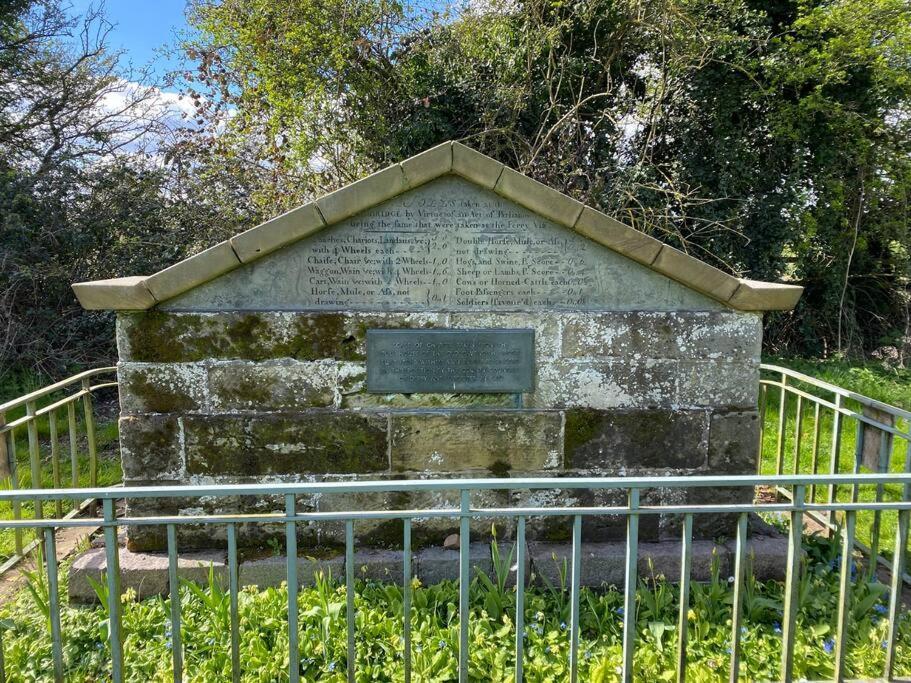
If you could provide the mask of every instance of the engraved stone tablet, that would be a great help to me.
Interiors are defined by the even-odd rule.
[[[533,390],[534,352],[534,329],[441,330],[387,329],[367,330],[367,391],[373,393],[510,393],[527,392]]]
[[[176,311],[269,310],[422,311],[681,310],[721,310],[721,304],[506,199],[457,177],[444,177],[396,197],[163,303],[161,309]]]

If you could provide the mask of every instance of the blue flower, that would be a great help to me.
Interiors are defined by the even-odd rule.
[[[881,604],[876,604],[873,608],[876,613],[881,614],[885,614],[888,610],[886,606]]]
[[[335,662],[331,662],[329,665],[328,670],[331,671],[335,671],[336,667],[336,663]]]
[[[887,649],[888,645],[887,640],[886,642],[885,640],[881,642],[881,645],[882,649]]]
[[[773,629],[774,633],[778,634],[782,634],[782,629],[780,623],[776,622],[773,625]]]
[[[824,642],[824,649],[826,653],[833,653],[835,646],[835,642],[831,637]]]
[[[623,607],[617,607],[615,611],[618,615],[622,617],[625,614],[624,609]]]
[[[446,641],[441,639],[438,644],[438,648],[440,649],[444,649],[446,646]]]
[[[560,627],[560,629],[565,631],[567,627],[566,623],[565,622],[561,622]]]

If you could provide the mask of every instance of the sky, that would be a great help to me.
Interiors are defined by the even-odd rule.
[[[125,60],[131,61],[134,67],[151,66],[155,75],[161,77],[170,69],[177,66],[176,62],[171,62],[155,51],[163,46],[173,42],[175,31],[186,27],[184,15],[186,0],[105,0],[104,7],[107,18],[114,26],[110,36],[111,47],[125,50]],[[81,14],[90,6],[98,6],[98,0],[70,0],[73,14]]]

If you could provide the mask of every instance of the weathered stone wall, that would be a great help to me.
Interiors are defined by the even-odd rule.
[[[122,458],[126,483],[232,483],[250,481],[307,481],[319,479],[491,476],[551,476],[649,474],[750,473],[755,469],[758,434],[757,405],[761,316],[729,310],[568,312],[182,312],[154,311],[119,315],[118,330]],[[535,328],[536,388],[528,394],[369,394],[364,387],[366,329],[375,328]],[[337,510],[347,506],[383,509],[425,505],[458,506],[453,494],[390,495],[301,497],[300,510]],[[616,495],[564,491],[557,486],[548,492],[488,492],[476,504],[503,505],[512,502],[623,503]],[[360,541],[381,546],[400,542],[401,523],[358,523]],[[343,538],[341,525],[300,526],[301,543],[332,546]],[[282,500],[222,500],[219,511],[281,511]],[[566,519],[530,520],[530,535],[553,540],[567,536]],[[646,540],[675,532],[677,519],[643,515],[640,533]],[[586,538],[612,538],[622,534],[622,519],[586,520]],[[443,520],[417,525],[415,543],[438,542],[457,525]],[[129,536],[134,549],[161,547],[162,530],[142,526]],[[182,546],[205,546],[221,540],[210,528],[181,530]],[[645,491],[644,502],[698,500],[703,491]],[[148,501],[131,510],[136,514],[178,511],[201,503]],[[282,530],[243,526],[241,542],[259,543]],[[729,530],[722,517],[697,524],[697,535],[714,536]],[[491,520],[477,520],[475,533],[488,533]]]

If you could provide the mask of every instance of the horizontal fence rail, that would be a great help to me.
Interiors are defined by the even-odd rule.
[[[366,520],[402,519],[402,546],[408,555],[412,546],[412,523],[438,516],[458,521],[458,680],[469,680],[470,649],[469,548],[472,518],[514,518],[516,547],[515,680],[523,680],[526,577],[522,565],[525,555],[527,520],[541,516],[561,515],[571,518],[569,585],[570,618],[566,638],[569,677],[574,683],[579,676],[580,593],[581,571],[585,558],[581,532],[583,518],[610,515],[625,519],[626,535],[624,568],[621,681],[634,681],[634,655],[637,647],[636,594],[638,579],[639,524],[643,515],[678,515],[682,520],[677,681],[686,678],[688,614],[694,519],[725,512],[737,516],[734,563],[729,681],[740,679],[744,645],[741,641],[749,514],[757,512],[777,512],[787,524],[788,547],[782,620],[781,681],[793,678],[804,515],[840,512],[846,523],[839,529],[843,545],[837,625],[834,680],[844,680],[846,641],[853,620],[847,599],[854,583],[851,560],[857,513],[870,510],[896,515],[897,520],[888,610],[890,622],[885,648],[884,678],[891,681],[896,660],[897,626],[903,610],[900,576],[904,567],[911,507],[911,474],[883,474],[665,477],[469,479],[143,487],[6,491],[0,492],[0,502],[78,500],[87,496],[102,501],[102,516],[64,519],[18,519],[0,524],[39,530],[44,540],[45,569],[49,590],[49,618],[55,680],[65,680],[54,528],[61,526],[101,526],[108,569],[106,575],[108,626],[107,637],[113,681],[124,680],[124,644],[119,565],[118,529],[138,525],[160,524],[166,527],[174,681],[182,680],[184,673],[178,569],[178,529],[182,524],[221,526],[226,529],[230,612],[232,679],[241,679],[240,630],[238,612],[238,531],[244,523],[261,522],[283,525],[286,549],[288,676],[290,681],[300,681],[298,538],[299,526],[313,522],[344,521],[345,595],[344,617],[347,631],[347,680],[356,681],[355,653],[358,646],[355,592],[355,527]],[[281,497],[285,511],[265,514],[208,515],[195,513],[149,517],[117,515],[116,501],[145,499],[216,500],[236,496]],[[456,495],[457,505],[403,510],[344,509],[333,513],[299,512],[298,496],[446,490]],[[488,490],[532,491],[556,488],[624,492],[626,504],[588,507],[527,505],[484,507],[473,505],[473,494]],[[687,489],[698,488],[722,489],[767,487],[787,489],[791,495],[784,502],[683,505],[645,504],[642,493],[651,489]],[[898,500],[812,502],[808,492],[813,487],[900,487],[904,495]],[[403,562],[402,657],[405,681],[411,681],[412,569],[410,559]]]
[[[94,398],[97,393],[106,390],[117,391],[116,367],[103,367],[85,371],[12,400],[0,404],[0,487],[13,490],[22,489],[34,490],[45,487],[46,464],[50,464],[51,476],[49,488],[59,489],[68,478],[71,489],[79,489],[81,477],[87,474],[88,486],[95,489],[98,485],[98,442],[96,432],[96,408]],[[15,553],[0,566],[0,575],[16,564],[41,541],[40,537],[27,543],[19,526],[14,531]],[[91,504],[95,500],[86,494],[72,499],[69,513],[64,516],[62,496],[52,500],[57,519],[69,519]],[[33,517],[41,519],[45,512],[39,500],[31,497],[10,499],[12,519],[19,520],[23,517],[23,503],[33,506]],[[69,478],[65,475],[61,441],[68,449]],[[20,462],[19,454],[26,452],[28,460]],[[19,469],[27,463],[26,471]]]
[[[911,412],[781,366],[762,364],[761,369],[760,392],[760,449],[759,472],[782,474],[816,474],[823,470],[830,474],[870,472],[911,472]],[[873,572],[877,564],[891,568],[891,561],[880,553],[883,537],[881,510],[871,506],[858,518],[854,546],[875,559],[868,571]],[[837,481],[810,486],[807,492],[809,502],[857,501],[860,492],[856,486],[842,487]],[[817,522],[834,531],[847,521],[837,513],[844,508],[833,507],[808,513]],[[907,497],[901,488],[882,484],[869,491],[867,498],[875,502],[887,497],[900,499]],[[778,486],[778,494],[791,496],[789,488]],[[911,575],[905,573],[902,580],[911,585]]]

